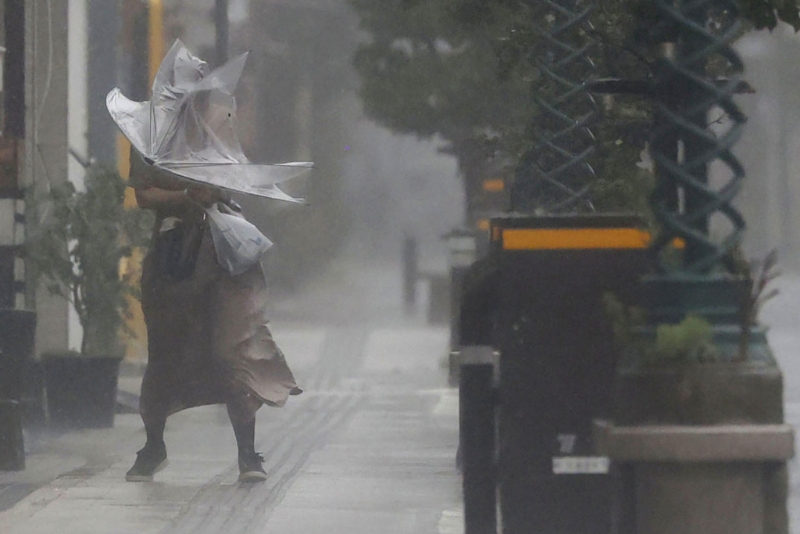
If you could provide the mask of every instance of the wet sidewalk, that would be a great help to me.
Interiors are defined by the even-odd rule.
[[[238,484],[235,440],[223,406],[213,406],[184,411],[169,419],[165,437],[171,464],[150,483],[126,483],[124,477],[145,437],[137,414],[118,414],[114,428],[36,437],[25,471],[0,474],[0,532],[7,534],[65,533],[251,533],[272,532],[312,534],[407,533],[462,533],[460,477],[454,467],[457,442],[457,391],[446,387],[446,373],[441,364],[447,354],[448,329],[426,325],[423,321],[359,307],[355,298],[350,313],[313,316],[314,302],[294,301],[273,312],[272,330],[307,393],[291,399],[284,409],[263,408],[258,415],[256,443],[265,458],[268,481],[258,484]],[[128,400],[136,396],[137,376],[126,376],[119,382]],[[386,307],[394,300],[395,289],[387,282],[385,295],[374,300],[372,306]],[[372,287],[379,289],[386,272],[361,274],[360,283],[374,276]]]

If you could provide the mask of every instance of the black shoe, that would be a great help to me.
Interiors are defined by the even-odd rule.
[[[254,452],[240,452],[238,461],[240,473],[238,480],[241,482],[257,482],[267,480],[267,475],[262,466],[264,459],[260,453]]]
[[[133,466],[126,474],[126,481],[133,482],[152,481],[155,473],[163,469],[168,464],[165,445],[151,446],[146,445],[143,449],[137,452],[137,457]]]

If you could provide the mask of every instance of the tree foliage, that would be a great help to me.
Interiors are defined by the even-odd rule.
[[[351,0],[361,17],[361,25],[370,35],[371,39],[357,50],[354,61],[362,81],[361,93],[366,112],[378,122],[396,131],[426,137],[438,135],[451,142],[496,130],[515,119],[525,101],[525,86],[517,80],[510,83],[500,78],[496,68],[496,36],[492,35],[492,27],[484,25],[473,30],[456,24],[446,1],[391,0],[379,2],[372,0]]]
[[[531,128],[538,115],[531,94],[542,89],[535,65],[540,42],[536,27],[541,21],[541,3],[518,0],[351,0],[368,38],[357,50],[354,63],[361,78],[361,95],[366,115],[394,131],[425,137],[439,136],[459,160],[469,193],[470,169],[485,159],[501,154],[508,156],[512,167],[532,144]],[[641,208],[649,186],[637,164],[645,142],[651,115],[649,104],[643,97],[617,97],[600,98],[600,119],[592,126],[598,142],[593,161],[598,176],[593,193],[594,203],[602,212]],[[658,20],[651,0],[604,0],[596,2],[587,36],[595,46],[589,51],[596,65],[596,77],[648,78],[654,60],[649,49]],[[740,11],[753,28],[773,28],[782,20],[800,29],[799,0],[740,0]]]

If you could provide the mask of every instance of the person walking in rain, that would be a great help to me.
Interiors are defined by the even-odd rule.
[[[184,183],[148,167],[138,155],[132,155],[129,185],[136,190],[136,198],[140,208],[155,210],[157,216],[151,248],[144,261],[141,286],[142,304],[148,334],[148,362],[141,388],[140,412],[146,431],[146,443],[125,478],[129,481],[149,481],[167,462],[164,432],[167,416],[193,406],[225,403],[238,445],[239,481],[266,480],[261,457],[255,450],[255,415],[261,405],[282,406],[290,395],[300,392],[282,353],[275,343],[265,322],[266,286],[261,266],[257,263],[241,275],[233,276],[218,263],[203,208],[215,203],[232,212],[237,207],[217,189],[201,186],[186,189]]]
[[[107,96],[107,105],[114,120],[135,148],[131,150],[129,186],[135,189],[138,207],[156,211],[156,220],[151,245],[143,265],[141,293],[148,340],[148,362],[141,387],[140,412],[146,430],[146,442],[126,476],[127,481],[147,481],[168,463],[164,434],[167,417],[183,409],[210,404],[225,404],[237,440],[239,481],[266,480],[262,457],[255,449],[255,415],[262,404],[281,408],[289,396],[301,393],[283,355],[273,339],[264,316],[267,302],[265,277],[258,259],[269,244],[264,235],[265,248],[235,268],[220,251],[218,218],[223,215],[243,220],[240,207],[219,186],[280,200],[294,200],[274,186],[276,182],[308,168],[308,163],[253,165],[242,154],[233,125],[235,106],[232,93],[244,64],[244,55],[209,73],[205,63],[190,54],[177,40],[159,68],[150,102],[131,102],[116,89]]]

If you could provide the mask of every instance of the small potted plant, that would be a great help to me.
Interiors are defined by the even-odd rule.
[[[131,255],[134,247],[144,242],[145,226],[140,210],[127,210],[124,206],[125,183],[116,171],[103,167],[91,166],[87,173],[85,191],[78,190],[68,181],[52,188],[47,194],[35,199],[32,206],[38,225],[33,228],[27,243],[27,259],[37,278],[44,281],[48,290],[67,299],[74,308],[83,331],[80,352],[70,351],[43,354],[49,423],[59,426],[88,427],[113,427],[118,371],[124,352],[120,337],[128,311],[127,300],[133,289],[119,274],[121,260]]]

